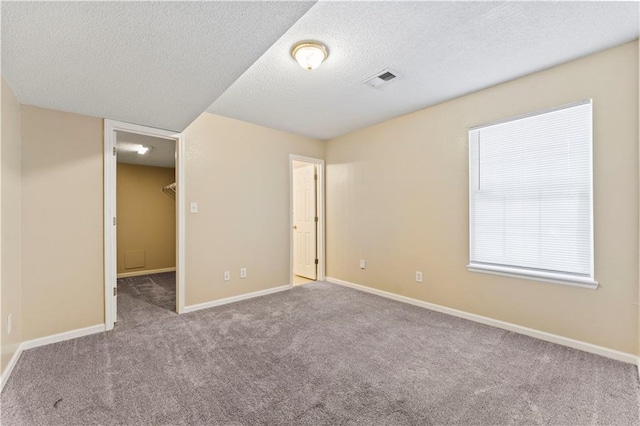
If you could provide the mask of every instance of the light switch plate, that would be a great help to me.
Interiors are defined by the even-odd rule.
[[[198,213],[198,203],[196,202],[191,202],[190,205],[190,213]]]
[[[366,260],[362,259],[360,261],[360,269],[366,269]]]

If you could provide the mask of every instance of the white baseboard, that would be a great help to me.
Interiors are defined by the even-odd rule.
[[[183,312],[186,313],[223,305],[240,301],[253,298],[267,295],[291,289],[294,286],[290,285],[281,286],[268,289],[226,298],[203,303],[194,305],[185,306]]]
[[[22,342],[17,348],[5,370],[2,374],[0,385],[0,391],[3,389],[7,381],[19,359],[23,351],[50,344],[73,339],[106,331],[105,330],[105,323],[82,328],[30,340]]]
[[[14,353],[5,369],[2,373],[0,380],[0,392],[1,392],[19,359],[22,353],[22,348],[19,344]]]
[[[479,315],[470,313],[423,301],[376,289],[330,277],[326,277],[326,281],[332,283],[348,287],[387,298],[435,311],[503,329],[576,349],[624,362],[638,365],[640,376],[640,357],[633,354],[623,352],[599,346],[585,342],[537,330]]]
[[[30,349],[55,343],[98,333],[105,331],[105,323],[60,333],[52,335],[25,341],[21,345],[21,349],[24,350]]]
[[[165,268],[149,270],[142,270],[117,274],[117,278],[135,277],[136,276],[149,275],[176,271],[176,267],[171,267],[169,268]]]

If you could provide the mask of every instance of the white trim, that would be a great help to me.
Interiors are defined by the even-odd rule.
[[[598,283],[595,279],[594,234],[593,144],[593,103],[592,98],[575,102],[505,119],[495,122],[469,128],[468,135],[469,193],[469,257],[470,261],[467,267],[469,271],[493,274],[573,286],[592,289],[598,289]],[[589,274],[573,274],[568,272],[543,270],[505,264],[491,264],[477,261],[475,240],[475,222],[473,218],[476,193],[480,188],[480,170],[482,166],[480,162],[480,130],[501,124],[515,122],[524,119],[584,106],[588,106],[588,109],[580,108],[579,113],[588,112],[588,130],[589,142],[588,146],[589,168]]]
[[[293,285],[286,285],[259,291],[239,295],[194,305],[185,306],[183,312],[186,313],[214,307],[249,299],[263,296],[291,289]]]
[[[624,362],[640,365],[640,357],[633,354],[623,352],[549,333],[482,316],[415,299],[376,289],[330,277],[326,277],[326,281],[332,283],[348,287],[394,300],[450,315],[517,333],[580,350]]]
[[[164,268],[149,270],[142,270],[130,272],[121,273],[117,274],[117,278],[123,278],[141,276],[146,275],[150,275],[163,273],[176,271],[176,267],[171,267],[169,268]]]
[[[110,120],[104,120],[104,149],[103,154],[104,170],[104,276],[105,325],[107,330],[111,330],[115,322],[115,315],[113,303],[113,289],[116,284],[116,273],[117,269],[116,252],[116,244],[114,243],[116,236],[116,230],[113,224],[113,220],[116,216],[116,158],[113,154],[116,144],[116,135]]]
[[[22,344],[18,345],[9,362],[2,373],[0,380],[0,392],[1,392],[9,378],[23,351]]]
[[[176,208],[176,218],[177,222],[176,233],[176,258],[176,311],[179,315],[184,312],[185,300],[186,274],[186,257],[185,253],[186,241],[186,229],[185,225],[186,219],[186,196],[185,191],[186,187],[185,174],[185,139],[181,132],[177,137],[176,144],[176,187],[177,191]]]
[[[499,265],[488,265],[480,263],[472,263],[467,266],[468,271],[517,278],[560,284],[589,289],[593,290],[597,290],[598,286],[598,282],[586,277],[573,276],[566,274],[554,273],[539,271],[508,267]]]
[[[60,342],[106,331],[105,323],[92,326],[86,327],[39,338],[26,341],[21,344],[21,349],[25,350]]]
[[[8,365],[2,373],[0,384],[0,391],[2,391],[21,355],[23,351],[59,342],[73,339],[106,331],[105,323],[78,329],[52,335],[25,341],[18,345]]]
[[[316,279],[319,281],[324,281],[326,276],[325,263],[325,173],[325,160],[291,154],[289,156],[289,194],[290,198],[289,207],[290,224],[289,228],[290,250],[290,276],[289,283],[293,286],[293,267],[294,263],[293,258],[293,196],[293,161],[299,161],[317,165],[318,172],[317,189],[317,206],[318,215],[317,252],[318,262],[317,275]]]
[[[116,216],[116,157],[112,154],[116,144],[116,131],[123,131],[166,139],[174,140],[176,144],[176,179],[177,189],[176,212],[177,223],[176,230],[176,268],[177,274],[176,281],[176,313],[182,313],[184,309],[185,265],[185,177],[184,165],[185,161],[184,148],[184,138],[182,134],[171,131],[159,129],[113,120],[105,119],[104,124],[104,262],[105,312],[105,326],[107,331],[113,329],[116,319],[116,308],[113,293],[117,278],[116,267],[116,229],[113,225],[113,220]]]

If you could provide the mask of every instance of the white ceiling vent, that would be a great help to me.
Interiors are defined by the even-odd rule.
[[[376,88],[395,79],[397,77],[397,73],[391,71],[386,69],[367,79],[363,81],[363,83],[374,88]]]

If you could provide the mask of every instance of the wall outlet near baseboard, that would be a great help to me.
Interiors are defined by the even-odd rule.
[[[362,259],[360,261],[360,269],[366,269],[366,260]]]
[[[247,277],[247,268],[241,268],[240,271],[240,278],[243,279]]]
[[[415,275],[415,279],[417,283],[422,283],[423,281],[423,272],[421,271],[416,271]]]
[[[7,334],[11,334],[12,330],[12,315],[10,312],[7,317]]]
[[[230,281],[231,277],[230,275],[230,271],[224,271],[223,277],[224,281]]]

